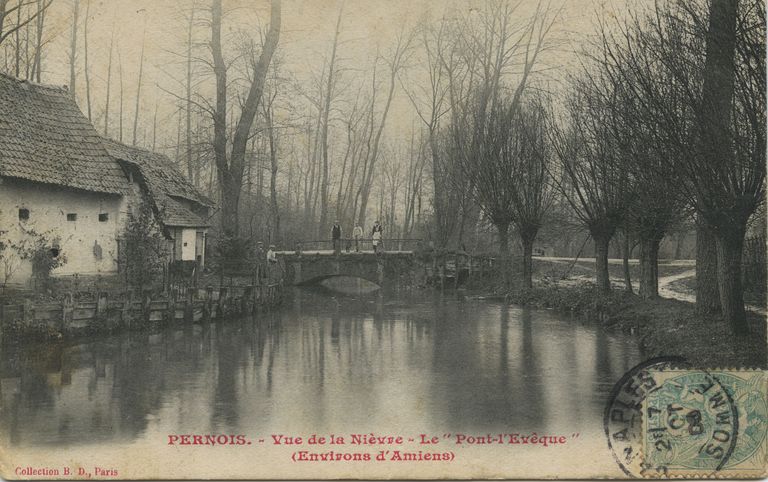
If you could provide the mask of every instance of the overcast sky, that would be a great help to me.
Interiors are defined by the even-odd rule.
[[[210,30],[203,22],[209,17],[210,0],[91,0],[88,24],[89,58],[94,116],[102,116],[110,45],[114,29],[115,57],[113,67],[112,112],[116,112],[117,52],[122,60],[126,103],[126,124],[132,119],[142,39],[145,46],[145,64],[143,76],[141,117],[143,125],[149,125],[156,105],[158,110],[159,138],[175,138],[174,97],[163,90],[182,93],[183,59],[178,55],[184,52],[186,17],[194,1],[201,23],[195,27],[195,39],[199,43],[198,54],[207,60],[211,55],[204,45],[210,39]],[[401,29],[410,28],[425,16],[439,17],[449,8],[468,9],[482,6],[483,1],[461,0],[345,0],[339,60],[350,69],[345,75],[366,75],[375,51],[390,46]],[[343,3],[337,0],[283,0],[283,29],[279,50],[284,72],[299,79],[306,79],[311,71],[319,72],[322,68],[322,56],[331,44],[337,14]],[[556,78],[561,74],[559,67],[573,65],[573,51],[581,48],[586,38],[593,34],[597,12],[620,13],[627,9],[625,0],[552,0],[552,9],[562,8],[553,36],[564,41],[558,51],[541,60],[549,67],[556,67],[548,75]],[[55,0],[47,18],[50,41],[45,52],[43,83],[69,84],[68,60],[73,0]],[[225,49],[231,56],[238,36],[249,35],[257,37],[269,14],[269,2],[265,0],[224,0],[225,17],[224,34]],[[414,115],[406,95],[400,90],[395,98],[389,130],[393,137],[402,134],[402,126],[412,124]],[[81,106],[84,111],[83,51],[80,35],[78,93]],[[536,1],[520,0],[519,13],[523,19],[535,9]],[[207,72],[200,82],[200,91],[212,88],[214,79]],[[86,0],[80,0],[81,17],[80,30],[82,34]],[[201,64],[197,67],[202,72],[206,68]]]

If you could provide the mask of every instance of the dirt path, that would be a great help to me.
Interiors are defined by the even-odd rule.
[[[680,300],[688,302],[695,303],[695,293],[688,291],[682,291],[674,290],[671,285],[675,281],[691,277],[695,277],[696,272],[694,268],[674,275],[659,277],[659,295],[662,297]],[[764,307],[748,304],[744,306],[748,310],[764,315],[768,315],[768,310]]]
[[[674,275],[659,277],[658,283],[659,293],[660,296],[673,299],[690,302],[695,302],[695,294],[692,293],[673,290],[670,286],[674,281],[691,277],[694,277],[696,273],[696,269],[691,269]]]

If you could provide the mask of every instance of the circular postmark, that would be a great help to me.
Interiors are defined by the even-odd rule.
[[[647,360],[630,369],[614,386],[610,394],[603,418],[605,435],[612,454],[620,468],[628,477],[642,477],[643,464],[642,449],[643,443],[642,428],[642,411],[643,401],[650,390],[656,387],[655,382],[651,374],[652,370],[676,367],[687,367],[687,363],[682,357],[660,357]]]
[[[644,414],[644,474],[653,476],[672,475],[687,473],[700,475],[713,473],[723,469],[734,452],[739,429],[739,416],[731,394],[713,374],[702,370],[681,370],[661,373],[657,379],[657,386],[648,393]]]
[[[698,475],[712,473],[723,469],[734,452],[739,426],[737,409],[730,392],[716,377],[706,371],[691,369],[683,358],[663,357],[646,361],[628,371],[614,387],[604,414],[604,428],[609,447],[620,468],[630,477],[652,476],[658,477],[688,473]]]

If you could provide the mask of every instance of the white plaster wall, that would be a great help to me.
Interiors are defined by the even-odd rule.
[[[184,228],[181,233],[182,238],[181,249],[181,259],[186,261],[187,260],[195,260],[195,256],[196,236],[197,230],[194,228]]]
[[[70,275],[76,273],[85,275],[112,274],[117,272],[117,236],[123,230],[127,214],[128,200],[123,196],[87,192],[50,185],[29,182],[8,178],[0,178],[0,230],[7,230],[6,238],[16,242],[29,237],[26,231],[33,230],[39,233],[46,233],[46,238],[60,237],[61,255],[66,256],[67,262],[54,271],[52,275]],[[11,279],[11,284],[27,283],[31,276],[31,265],[25,260]],[[19,221],[18,213],[20,208],[30,209],[29,221]],[[101,245],[101,260],[97,259],[94,253],[94,241]],[[107,213],[110,218],[105,222],[99,222],[99,213]],[[67,221],[67,213],[77,213],[77,221]]]

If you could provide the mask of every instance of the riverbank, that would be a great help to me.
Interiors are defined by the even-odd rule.
[[[0,341],[24,337],[39,338],[59,338],[125,330],[146,330],[176,323],[191,323],[205,319],[213,319],[225,316],[252,314],[262,309],[268,310],[281,303],[283,294],[283,283],[240,286],[175,289],[168,293],[146,291],[137,295],[130,291],[111,293],[104,291],[85,293],[67,293],[61,298],[52,297],[24,298],[14,302],[0,300]]]
[[[540,308],[553,309],[586,319],[596,319],[607,329],[614,329],[632,333],[638,336],[644,355],[648,358],[658,356],[681,356],[698,367],[763,367],[767,366],[766,351],[766,321],[764,316],[749,311],[750,336],[738,337],[731,334],[728,324],[718,315],[696,315],[693,303],[678,300],[661,298],[647,301],[620,289],[606,295],[597,293],[592,283],[583,282],[576,285],[562,286],[555,283],[539,283],[530,289],[514,289],[507,294],[507,300],[512,303]]]

